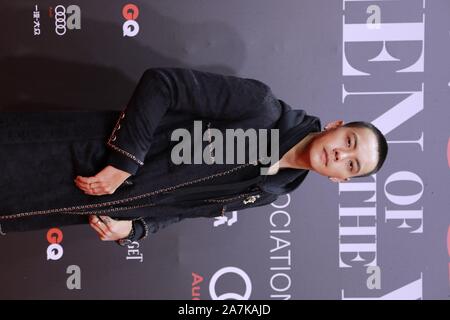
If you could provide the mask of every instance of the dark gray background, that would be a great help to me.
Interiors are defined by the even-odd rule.
[[[51,1],[1,1],[3,11],[0,50],[1,110],[121,110],[128,100],[141,74],[146,68],[160,66],[179,66],[258,79],[270,85],[274,93],[295,108],[300,108],[320,117],[323,125],[335,119],[373,121],[406,98],[408,94],[388,95],[361,95],[342,101],[342,85],[349,91],[419,91],[424,84],[423,110],[387,134],[388,141],[417,140],[423,132],[424,152],[414,144],[390,144],[390,155],[383,168],[376,176],[376,192],[339,192],[339,186],[312,171],[300,188],[290,195],[291,201],[286,210],[292,219],[286,233],[277,235],[288,241],[287,246],[271,253],[276,243],[271,237],[270,214],[278,210],[271,205],[237,213],[237,223],[213,227],[213,219],[196,219],[173,225],[147,239],[140,248],[145,261],[126,260],[127,250],[113,243],[101,242],[89,226],[62,227],[64,256],[58,261],[46,261],[46,230],[0,236],[0,298],[77,299],[192,299],[192,272],[204,277],[198,289],[199,299],[211,299],[210,282],[215,273],[226,267],[239,268],[248,275],[251,285],[249,299],[277,299],[276,294],[286,294],[291,299],[341,299],[344,291],[346,297],[380,297],[412,283],[420,284],[415,288],[403,291],[397,298],[447,299],[449,295],[449,256],[446,242],[449,225],[449,169],[446,152],[450,114],[449,104],[450,2],[445,0],[395,1],[347,1],[344,9],[344,1],[318,0],[184,0],[161,1],[133,1],[139,8],[139,33],[135,38],[122,37],[122,1],[80,1],[61,4],[75,4],[81,7],[81,30],[68,30],[62,38],[54,33],[54,20],[48,16],[48,8],[59,4]],[[382,23],[420,22],[425,15],[425,64],[422,72],[400,74],[393,72],[400,66],[409,66],[421,49],[421,43],[400,41],[387,46],[390,53],[402,58],[400,62],[367,63],[378,51],[380,43],[346,44],[346,55],[351,62],[371,72],[371,76],[344,76],[342,71],[343,15],[347,23],[365,23],[368,16],[365,9],[372,4],[380,5]],[[339,219],[339,207],[365,206],[376,207],[376,233],[377,263],[381,269],[381,290],[369,290],[366,285],[366,266],[356,262],[352,268],[339,268],[339,223],[353,223]],[[401,229],[398,222],[385,220],[385,210],[415,210],[423,208],[423,232],[411,233],[411,229]],[[228,293],[244,294],[246,288],[241,277],[228,273],[219,279],[214,288],[218,296]],[[424,192],[419,200],[408,206],[393,205],[386,196],[385,187],[388,192],[403,196]],[[81,269],[81,290],[68,290],[66,268],[77,264]],[[424,186],[405,181],[384,185],[390,176],[401,171],[409,171],[420,177]],[[40,10],[41,36],[33,36],[33,12],[36,3]],[[286,286],[286,278],[279,276],[271,286],[271,279],[279,271],[290,279],[290,288],[279,293],[272,288]],[[357,182],[374,182],[374,177],[353,180]],[[290,261],[270,258],[289,255]],[[276,266],[289,267],[283,271],[270,270]]]

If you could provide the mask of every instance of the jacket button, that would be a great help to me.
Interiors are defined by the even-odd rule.
[[[123,113],[120,115],[120,119],[123,119],[125,117],[125,113]]]
[[[111,141],[115,141],[116,140],[116,136],[114,135],[111,140]]]
[[[243,201],[244,204],[250,203],[254,203],[256,200],[256,199],[260,197],[260,195],[252,195],[254,196],[249,196],[245,199]]]
[[[119,123],[117,129],[118,131],[121,127]]]

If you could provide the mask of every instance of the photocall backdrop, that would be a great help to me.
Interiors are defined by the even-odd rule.
[[[140,244],[120,247],[113,242],[102,242],[89,225],[68,226],[25,233],[11,233],[0,237],[0,298],[7,299],[257,299],[448,299],[450,268],[450,200],[449,185],[450,171],[449,108],[450,78],[450,0],[365,1],[343,0],[284,0],[86,1],[2,1],[0,96],[1,111],[58,110],[122,110],[145,68],[162,66],[185,67],[258,79],[268,84],[276,95],[292,106],[320,117],[323,126],[330,121],[341,119],[346,122],[362,120],[375,124],[386,136],[389,143],[389,156],[382,170],[374,175],[338,185],[312,171],[298,189],[267,206],[229,213],[223,218],[186,220],[159,231]]]

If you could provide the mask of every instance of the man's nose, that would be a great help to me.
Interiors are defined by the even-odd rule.
[[[335,161],[338,161],[342,159],[346,159],[352,155],[352,151],[340,149],[333,149],[333,157]]]

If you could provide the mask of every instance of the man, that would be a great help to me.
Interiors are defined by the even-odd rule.
[[[219,215],[216,210],[222,207],[221,214],[228,211],[269,204],[276,200],[278,196],[292,191],[300,185],[311,170],[328,177],[332,182],[343,182],[355,177],[367,176],[377,172],[384,163],[388,148],[385,138],[378,129],[369,123],[357,122],[346,124],[341,120],[330,122],[320,132],[320,120],[316,117],[308,115],[302,110],[294,110],[281,100],[274,97],[269,87],[260,81],[179,68],[153,68],[145,71],[127,107],[122,113],[108,141],[108,146],[111,150],[106,167],[95,175],[89,177],[77,176],[74,183],[86,194],[92,196],[111,195],[131,177],[146,176],[145,183],[148,191],[150,180],[158,181],[156,171],[165,173],[159,178],[176,177],[171,184],[153,184],[151,190],[167,190],[168,197],[153,201],[156,207],[145,208],[154,215],[131,220],[117,220],[105,215],[90,215],[90,223],[102,240],[116,240],[123,245],[126,241],[144,239],[148,234],[187,217],[211,217]],[[166,173],[161,165],[145,171],[146,166],[156,162],[162,150],[167,157],[170,150],[155,143],[155,132],[173,131],[178,125],[183,126],[195,119],[201,119],[222,125],[222,129],[226,127],[243,128],[267,128],[280,130],[280,160],[270,166],[266,177],[256,176],[249,166],[241,171],[210,169],[204,166],[192,164],[178,170],[172,166]],[[198,180],[210,178],[213,183],[189,187],[184,184],[199,184]],[[201,201],[220,204],[215,207],[200,206]],[[223,195],[233,196],[226,199],[213,199]],[[240,192],[248,197],[241,202]],[[223,180],[217,179],[222,176],[229,176]],[[171,192],[171,188],[179,189]]]

